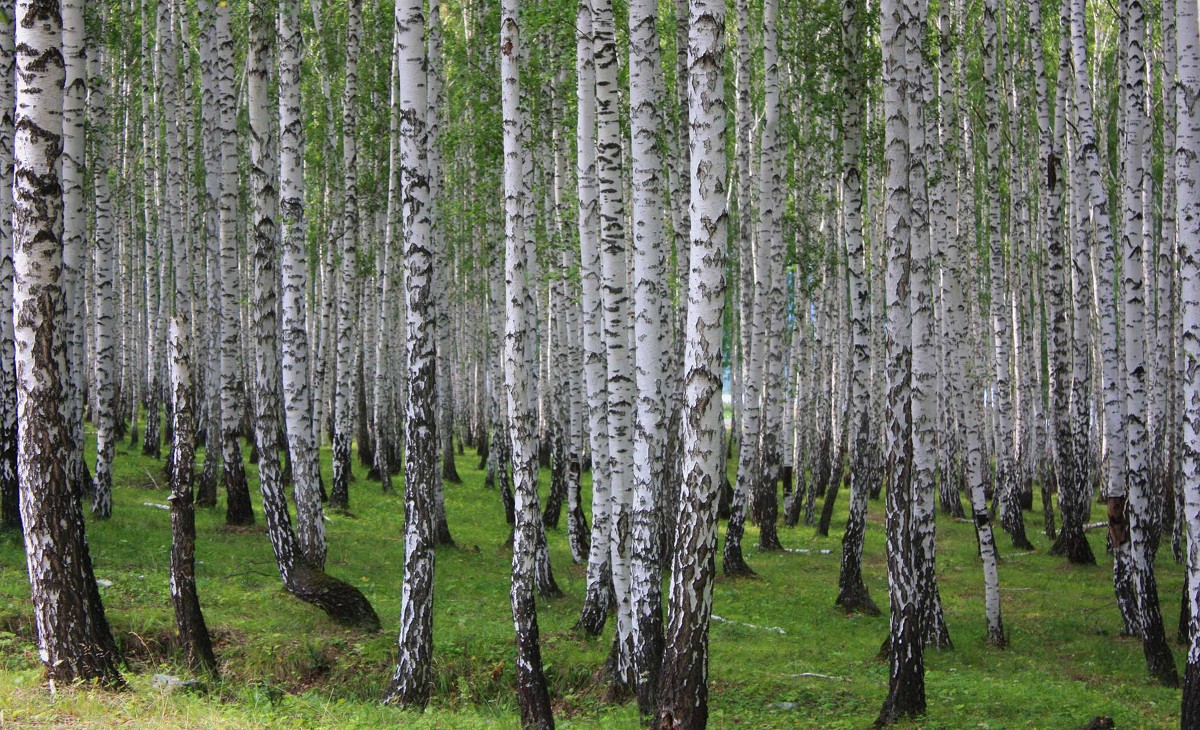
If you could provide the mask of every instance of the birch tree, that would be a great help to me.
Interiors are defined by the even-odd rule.
[[[384,700],[421,708],[427,703],[432,689],[433,603],[435,550],[434,497],[438,475],[437,358],[434,341],[437,312],[434,293],[436,244],[432,228],[428,147],[426,64],[428,59],[423,38],[426,28],[423,0],[406,0],[395,7],[395,26],[401,124],[399,141],[406,298],[406,355],[408,390],[405,415],[405,556],[397,666]]]
[[[881,4],[881,41],[883,49],[884,162],[886,171],[884,185],[884,244],[887,250],[886,291],[887,403],[886,407],[888,480],[886,506],[887,551],[890,607],[889,690],[876,724],[884,725],[925,712],[925,698],[921,597],[918,593],[918,535],[914,517],[916,495],[914,487],[912,444],[913,434],[912,407],[913,350],[910,282],[909,111],[906,82],[917,59],[910,58],[907,37],[914,19],[913,7],[922,0],[887,0]]]
[[[525,122],[520,103],[520,76],[521,40],[517,0],[505,0],[501,6],[500,33],[504,174],[505,238],[505,291],[504,380],[507,404],[516,521],[513,537],[512,577],[510,597],[517,642],[517,692],[523,727],[552,730],[554,723],[541,657],[534,590],[534,576],[537,522],[540,518],[537,489],[536,416],[529,390],[531,379],[528,356],[534,334],[528,328],[527,308],[531,303],[525,233],[524,176],[527,148],[520,143]]]
[[[726,205],[726,124],[725,79],[723,67],[725,4],[711,0],[690,0],[688,21],[688,108],[689,130],[690,225],[688,305],[686,310],[683,397],[681,416],[682,476],[671,561],[668,616],[655,726],[672,730],[693,730],[707,726],[708,635],[712,606],[717,528],[717,496],[723,480],[724,452],[721,424],[721,345],[725,295],[724,267],[728,232],[728,213]]]
[[[632,663],[640,712],[649,718],[657,707],[657,689],[663,646],[659,513],[665,451],[666,408],[661,387],[665,377],[664,283],[667,274],[662,185],[663,160],[657,145],[662,129],[660,104],[663,95],[660,44],[657,26],[657,3],[652,0],[637,0],[629,5],[630,47],[630,85],[633,221],[634,366],[636,370],[637,408],[633,423],[630,582],[632,621]]]
[[[218,211],[221,334],[220,341],[221,452],[223,481],[227,495],[226,522],[233,525],[251,525],[254,521],[238,436],[243,394],[241,371],[238,254],[236,231],[238,180],[237,168],[234,69],[235,44],[230,27],[230,8],[218,1],[216,16],[216,31],[217,149],[220,165]]]
[[[15,0],[5,0],[0,7],[0,308],[11,313],[13,306],[13,240],[12,231],[14,150],[13,145],[15,114]],[[13,319],[9,317],[0,317],[0,529],[19,530],[21,526],[17,464],[17,411]]]
[[[1177,118],[1175,159],[1176,185],[1176,210],[1181,268],[1182,348],[1184,354],[1182,459],[1185,521],[1189,556],[1200,555],[1200,28],[1196,2],[1180,0],[1175,4],[1177,43],[1177,78],[1174,85]],[[1200,724],[1200,563],[1193,559],[1187,565],[1188,648],[1181,706],[1181,728],[1192,728]]]
[[[59,172],[62,154],[64,61],[62,16],[55,8],[21,0],[15,6],[16,73],[12,241],[14,274],[13,303],[18,442],[17,472],[24,539],[39,652],[49,681],[67,683],[77,679],[95,679],[107,684],[121,684],[120,655],[108,625],[93,572],[79,495],[67,478],[66,462],[71,452],[65,386],[66,357],[62,230],[63,190]]]
[[[309,376],[308,315],[306,298],[308,290],[307,225],[304,203],[303,157],[305,143],[301,104],[301,67],[302,41],[299,0],[282,0],[279,4],[279,85],[280,195],[282,266],[282,318],[281,341],[283,394],[288,447],[296,506],[297,534],[303,555],[316,569],[324,568],[326,543],[321,493],[317,443],[314,438],[312,396]]]
[[[329,497],[330,507],[344,509],[349,508],[350,453],[354,418],[352,411],[355,390],[354,343],[356,339],[356,273],[359,231],[357,115],[358,93],[358,56],[362,29],[361,0],[351,0],[348,6],[346,41],[346,60],[343,99],[342,151],[343,193],[342,225],[340,247],[340,273],[337,306],[337,326],[336,339],[333,450],[333,482]]]

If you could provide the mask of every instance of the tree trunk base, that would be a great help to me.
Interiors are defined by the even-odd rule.
[[[607,605],[601,605],[607,603],[605,596],[601,595],[599,591],[590,591],[587,596],[579,619],[574,626],[575,630],[588,637],[597,637],[601,635],[607,618]]]
[[[757,574],[748,565],[745,561],[741,551],[725,551],[722,562],[724,574],[728,577],[757,577]]]
[[[1064,531],[1060,532],[1058,538],[1049,551],[1050,555],[1067,557],[1069,563],[1079,565],[1096,565],[1096,559],[1085,534],[1081,531],[1075,534]]]
[[[1189,661],[1186,667],[1182,695],[1181,730],[1195,730],[1200,729],[1200,662],[1193,662]]]
[[[834,604],[849,614],[856,613],[874,617],[881,616],[882,612],[871,598],[868,590],[864,584],[860,583],[858,585],[841,588]]]
[[[294,596],[300,600],[320,608],[333,620],[341,625],[373,632],[380,630],[381,624],[376,612],[363,594],[351,584],[340,580],[314,568],[298,564],[287,589]]]

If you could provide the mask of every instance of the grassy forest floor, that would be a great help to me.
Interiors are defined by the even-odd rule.
[[[223,494],[217,510],[197,510],[198,589],[223,675],[203,691],[160,689],[151,680],[156,672],[188,677],[170,646],[174,628],[168,591],[169,513],[142,503],[166,503],[162,466],[122,442],[117,452],[114,518],[106,523],[89,519],[88,532],[97,577],[113,584],[101,589],[110,623],[130,662],[128,692],[69,690],[52,697],[42,683],[20,536],[0,532],[0,727],[149,727],[153,728],[336,727],[492,728],[518,726],[513,670],[514,648],[508,596],[510,561],[499,494],[485,488],[474,453],[457,457],[463,485],[446,485],[446,503],[456,547],[439,549],[436,567],[434,700],[421,715],[377,704],[392,670],[402,578],[402,497],[383,495],[356,460],[350,514],[330,516],[328,571],[361,587],[385,624],[376,636],[346,630],[282,592],[255,497],[256,527],[225,528]],[[1080,728],[1097,715],[1112,716],[1118,729],[1176,727],[1180,693],[1148,681],[1139,642],[1123,637],[1111,590],[1111,566],[1099,531],[1089,536],[1101,565],[1077,568],[1047,554],[1040,513],[1025,513],[1037,553],[1018,554],[1001,534],[1001,586],[1009,649],[995,650],[983,646],[982,579],[972,524],[939,518],[938,575],[954,649],[927,653],[928,716],[912,728]],[[831,538],[815,537],[813,527],[780,528],[785,546],[832,552],[762,554],[750,546],[747,557],[758,579],[716,579],[714,610],[724,620],[711,628],[710,728],[863,728],[871,725],[886,693],[887,665],[875,657],[888,631],[886,618],[847,616],[835,608],[841,531],[848,495],[843,491]],[[585,591],[584,570],[570,563],[564,520],[549,535],[553,567],[564,598],[537,601],[545,662],[559,727],[637,728],[636,705],[606,702],[603,666],[613,628],[597,641],[572,632]],[[871,502],[864,571],[874,600],[887,606],[882,502]],[[1159,577],[1169,633],[1173,636],[1183,572],[1163,549]],[[329,452],[324,450],[321,467],[329,484]],[[751,526],[745,544],[754,546],[758,534]],[[251,465],[252,495],[257,489],[257,472]],[[1182,668],[1183,648],[1174,647]]]

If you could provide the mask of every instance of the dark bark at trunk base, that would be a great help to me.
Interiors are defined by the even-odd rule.
[[[1190,645],[1190,624],[1188,583],[1185,579],[1182,586],[1179,617],[1177,632],[1177,640],[1179,644],[1186,646]],[[1200,721],[1200,714],[1196,717]]]
[[[170,499],[172,534],[171,569],[171,592],[179,643],[184,652],[188,666],[194,672],[207,674],[215,678],[217,673],[217,665],[209,634],[197,595],[194,569],[195,531],[194,506],[191,499],[191,488],[179,489]]]
[[[251,503],[244,469],[240,457],[241,452],[235,437],[229,436],[234,439],[232,447],[236,451],[239,458],[232,460],[228,459],[224,460],[223,479],[227,497],[226,524],[231,525],[244,526],[254,524],[254,515]],[[226,449],[232,448],[226,444]]]
[[[613,639],[610,643],[610,650],[605,661],[605,669],[609,682],[604,693],[604,698],[606,702],[621,704],[636,696],[633,677],[623,675],[620,669],[619,662],[620,643],[619,632],[614,632]]]
[[[856,586],[848,584],[841,586],[835,604],[847,613],[857,613],[873,617],[882,615],[881,611],[871,598],[868,590],[859,575]]]
[[[147,401],[147,407],[146,424],[142,449],[143,455],[155,459],[161,459],[161,449],[158,394],[159,386],[156,378],[150,387],[150,394]]]
[[[349,502],[348,485],[351,477],[350,468],[350,439],[348,434],[335,434],[333,441],[333,463],[334,481],[329,497],[328,504],[331,509],[349,509]]]
[[[479,458],[479,462],[476,470],[483,470],[487,467],[490,449],[489,448],[489,439],[487,429],[480,429],[477,450]]]
[[[1046,481],[1043,481],[1040,488],[1044,523],[1044,533],[1048,539],[1053,541],[1057,539],[1057,531],[1052,497],[1050,488]]]
[[[442,478],[443,482],[449,482],[455,484],[461,484],[462,480],[458,472],[453,450],[453,433],[444,435],[444,443],[442,463]]]
[[[369,632],[379,631],[381,625],[378,616],[366,597],[354,586],[307,565],[297,560],[289,585],[285,586],[290,594],[302,601],[320,608],[334,621],[344,626],[362,629]]]
[[[909,649],[898,649],[894,646],[895,642],[889,641],[887,647],[891,665],[889,687],[889,692],[875,724],[876,728],[890,725],[902,719],[924,716],[926,709],[923,658],[919,638],[916,634],[917,625],[915,612],[904,624],[912,634],[903,642]]]
[[[1194,662],[1188,661],[1186,668],[1182,694],[1181,711],[1181,730],[1200,730],[1200,662]]]
[[[817,536],[827,537],[829,533],[830,525],[834,508],[840,488],[841,479],[840,478],[835,481],[831,481],[825,495],[820,518],[816,530]]]
[[[1066,531],[1064,524],[1064,530],[1060,532],[1058,538],[1049,551],[1050,556],[1065,556],[1071,564],[1082,565],[1093,565],[1097,562],[1085,534],[1081,531],[1073,533]]]
[[[602,632],[607,618],[609,606],[612,600],[611,583],[611,574],[606,566],[599,578],[598,585],[589,585],[586,594],[580,617],[573,628],[588,637],[598,637]]]
[[[539,633],[537,624],[535,602],[532,595],[512,596],[514,621],[517,625],[517,688],[522,727],[528,730],[553,730],[554,724],[548,689],[540,653]]]
[[[1179,679],[1171,650],[1167,642],[1161,613],[1158,600],[1158,589],[1152,565],[1143,577],[1145,595],[1141,597],[1142,610],[1141,623],[1144,654],[1150,676],[1164,686],[1174,688],[1179,686]]]
[[[557,529],[563,503],[566,497],[566,486],[567,468],[564,445],[561,437],[556,437],[551,470],[551,485],[541,519],[546,527]]]

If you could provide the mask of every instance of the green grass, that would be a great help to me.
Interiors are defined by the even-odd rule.
[[[256,528],[225,530],[223,500],[216,510],[198,510],[198,590],[224,676],[206,692],[167,692],[151,685],[154,672],[186,675],[170,645],[174,622],[168,594],[169,512],[142,506],[167,499],[161,466],[124,444],[118,448],[114,518],[106,523],[89,519],[87,530],[98,577],[114,582],[102,591],[110,622],[131,663],[128,693],[76,690],[47,693],[37,659],[20,536],[0,533],[0,727],[379,727],[478,728],[517,727],[506,527],[498,492],[485,489],[474,453],[457,459],[464,485],[446,485],[447,509],[457,547],[438,550],[435,607],[435,696],[430,708],[420,715],[377,704],[391,672],[402,575],[402,498],[382,495],[355,458],[356,481],[351,485],[352,516],[331,516],[328,571],[359,586],[378,610],[386,630],[373,636],[346,630],[282,592],[256,500]],[[1111,593],[1111,567],[1098,532],[1090,536],[1102,564],[1081,569],[1046,555],[1040,514],[1026,514],[1038,553],[1011,557],[1000,565],[1008,650],[983,646],[982,581],[971,524],[939,520],[939,579],[954,649],[927,654],[928,716],[912,728],[1079,728],[1096,715],[1112,715],[1119,729],[1176,727],[1179,694],[1147,680],[1139,642],[1119,636],[1120,622]],[[872,722],[886,693],[887,667],[875,657],[887,631],[886,618],[848,617],[835,608],[840,528],[829,538],[814,537],[812,528],[780,529],[786,547],[833,550],[823,554],[747,554],[758,580],[716,580],[715,613],[731,621],[782,628],[786,634],[717,622],[711,629],[711,728],[864,728]],[[538,602],[544,656],[559,727],[634,728],[638,723],[635,705],[607,703],[602,669],[612,629],[600,641],[581,638],[572,631],[585,590],[583,569],[570,563],[564,521],[549,535],[554,571],[565,598]],[[864,565],[872,596],[887,606],[881,503],[873,502]],[[1177,615],[1182,571],[1167,558],[1159,562],[1159,578],[1170,635]],[[846,492],[835,525],[844,524]],[[809,671],[839,679],[793,676]],[[322,467],[329,480],[329,454],[324,450]],[[751,527],[745,544],[753,546],[758,534]]]

